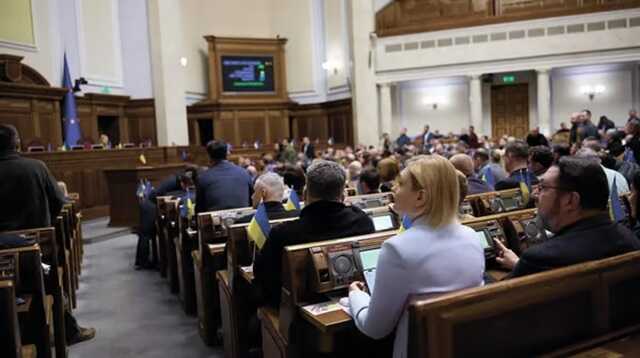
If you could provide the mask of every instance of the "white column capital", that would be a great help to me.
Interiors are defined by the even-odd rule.
[[[484,75],[481,73],[472,73],[467,75],[468,79],[472,81],[475,80],[480,80],[482,75]]]
[[[535,70],[538,75],[540,75],[547,74],[547,75],[551,72],[552,68],[548,67],[545,67],[541,68],[536,68]]]

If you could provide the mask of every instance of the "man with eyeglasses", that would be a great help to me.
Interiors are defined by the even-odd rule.
[[[606,175],[599,164],[586,158],[564,157],[544,174],[540,183],[534,193],[539,217],[543,223],[545,229],[555,233],[554,238],[527,249],[520,258],[496,239],[499,250],[497,260],[504,268],[511,269],[510,277],[522,276],[580,263],[614,256],[640,249],[640,243],[626,227],[611,221],[608,211],[609,188]]]

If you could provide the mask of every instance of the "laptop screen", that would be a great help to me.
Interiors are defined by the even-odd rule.
[[[362,264],[363,272],[364,277],[369,290],[369,293],[372,294],[374,289],[375,279],[375,274],[379,256],[381,249],[376,247],[375,249],[363,250],[360,251],[360,260]]]
[[[380,216],[373,216],[372,219],[376,233],[377,232],[393,229],[393,221],[391,215],[382,215]]]

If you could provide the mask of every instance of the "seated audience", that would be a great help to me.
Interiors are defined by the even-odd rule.
[[[317,160],[312,163],[307,172],[307,183],[304,193],[304,199],[305,205],[300,214],[299,220],[285,223],[272,227],[268,238],[262,250],[257,254],[254,265],[255,284],[262,293],[265,304],[275,307],[279,307],[281,291],[282,254],[286,246],[367,234],[375,231],[373,223],[368,215],[355,206],[347,206],[342,202],[346,179],[344,171],[337,163],[323,160]]]
[[[597,127],[597,129],[603,133],[607,132],[610,129],[614,129],[615,127],[615,123],[606,116],[605,117],[604,115],[600,117]]]
[[[527,249],[520,258],[496,239],[500,251],[497,260],[503,267],[512,270],[510,276],[517,277],[589,261],[601,259],[640,249],[640,243],[628,229],[620,224],[611,222],[608,209],[609,192],[606,175],[599,164],[590,159],[567,157],[562,159],[545,173],[538,188],[534,193],[539,215],[546,229],[556,234],[552,239]]]
[[[631,119],[633,120],[628,121],[625,127],[625,131],[627,135],[625,147],[634,155],[632,161],[639,163],[640,159],[640,120],[636,119]]]
[[[245,207],[251,205],[250,198],[253,189],[251,177],[244,169],[226,160],[228,151],[226,143],[222,141],[215,140],[207,143],[207,150],[211,163],[210,168],[199,175],[196,191],[196,212],[202,212],[236,208]]]
[[[571,155],[571,150],[570,146],[566,143],[561,143],[557,144],[554,144],[552,149],[553,163],[556,165],[560,158]]]
[[[473,157],[475,170],[478,174],[478,178],[485,178],[487,175],[487,171],[490,170],[493,177],[496,182],[503,180],[507,178],[507,174],[506,172],[500,163],[501,161],[501,154],[497,150],[493,150],[490,152],[485,149],[479,149],[474,153]]]
[[[459,206],[464,202],[465,198],[468,194],[468,184],[467,177],[463,173],[456,169],[456,173],[458,181],[460,193]],[[467,214],[462,214],[459,209],[458,218],[460,221],[469,220],[474,218],[474,216]]]
[[[138,229],[138,243],[136,253],[135,265],[136,269],[147,269],[155,267],[156,262],[150,262],[150,243],[156,236],[157,197],[170,195],[172,196],[183,197],[188,188],[194,187],[197,176],[197,168],[194,166],[189,166],[183,172],[170,176],[162,181],[157,187],[150,191],[148,197],[142,197],[139,202],[140,206],[140,225]]]
[[[462,225],[457,220],[459,192],[456,170],[444,157],[432,156],[411,162],[399,177],[399,184],[395,195],[395,208],[400,214],[409,216],[413,223],[410,228],[384,242],[377,264],[374,292],[366,293],[364,283],[356,281],[349,286],[349,301],[350,311],[359,330],[371,338],[380,339],[395,331],[394,357],[406,357],[408,342],[408,313],[405,306],[410,296],[418,294],[439,294],[482,285],[485,262],[483,250],[472,229]]]
[[[537,146],[529,149],[529,170],[535,174],[538,178],[542,176],[548,169],[553,163],[553,155],[549,147],[545,146]]]
[[[630,206],[630,220],[629,225],[634,234],[636,238],[640,239],[640,221],[638,215],[640,212],[638,209],[638,205],[640,205],[639,195],[640,191],[640,171],[634,175],[634,176],[631,182],[631,194],[629,198]]]
[[[630,109],[628,113],[629,117],[628,115],[627,123],[628,122],[632,120],[636,120],[640,121],[640,118],[638,117],[637,110],[635,109]]]
[[[13,231],[45,227],[49,227],[60,212],[64,203],[64,197],[56,181],[44,163],[38,160],[22,157],[16,152],[19,145],[18,133],[14,126],[0,123],[0,173],[2,173],[2,184],[0,188],[0,198],[4,204],[0,206],[0,231]],[[70,311],[70,305],[65,305],[65,328],[67,343],[70,345],[91,339],[95,336],[95,329],[80,327]]]
[[[402,148],[411,144],[411,139],[407,134],[407,128],[402,128],[400,134],[396,140],[396,146],[398,149]]]
[[[286,187],[281,176],[272,172],[267,172],[256,179],[254,186],[254,191],[252,197],[252,207],[257,208],[260,203],[264,203],[268,218],[272,220],[280,219],[290,217],[298,217],[299,211],[295,210],[287,211],[282,203],[285,198],[285,191]],[[234,223],[243,223],[250,222],[254,215],[253,213],[239,218]]]
[[[465,154],[456,154],[450,158],[450,161],[455,168],[465,175],[468,186],[468,194],[470,195],[492,191],[494,189],[482,180],[476,177],[474,171],[474,164],[472,158]]]
[[[531,147],[540,146],[549,146],[548,141],[546,137],[542,134],[540,133],[539,128],[540,127],[536,127],[531,130],[531,132],[527,135],[526,140],[527,144]]]
[[[397,160],[390,158],[385,158],[378,162],[377,166],[380,177],[381,184],[380,189],[381,192],[390,192],[392,189],[395,180],[400,171],[400,167]]]
[[[303,191],[306,181],[304,170],[299,166],[292,165],[287,163],[281,167],[275,168],[275,172],[282,176],[284,179],[284,184],[290,188],[296,191],[297,195],[301,198],[303,197]]]
[[[359,185],[359,193],[362,195],[378,193],[380,192],[380,176],[376,168],[370,168],[363,171],[360,176]]]
[[[347,167],[348,175],[348,186],[354,188],[358,188],[359,181],[363,166],[361,162],[356,160],[355,160],[351,162],[350,162]]]
[[[581,149],[576,153],[576,157],[583,158],[590,160],[596,163],[601,166],[606,176],[609,190],[612,190],[614,181],[616,182],[617,192],[619,196],[625,193],[629,192],[629,189],[627,181],[624,176],[620,173],[614,170],[605,167],[601,165],[601,158],[597,152],[590,148],[584,148]]]
[[[502,190],[515,188],[519,188],[521,182],[525,183],[529,188],[538,183],[538,178],[528,168],[528,153],[529,149],[527,144],[520,140],[516,140],[506,144],[504,161],[506,170],[510,173],[509,177],[496,183],[495,190]]]

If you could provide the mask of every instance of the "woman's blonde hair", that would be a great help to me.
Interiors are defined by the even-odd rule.
[[[438,155],[433,155],[429,156],[422,156],[408,162],[407,167],[399,174],[399,185],[411,185],[413,191],[424,190],[426,197],[426,203],[422,215],[424,215],[427,222],[432,228],[438,228],[449,224],[455,220],[457,216],[459,203],[460,193],[458,176],[456,170],[448,160]]]

